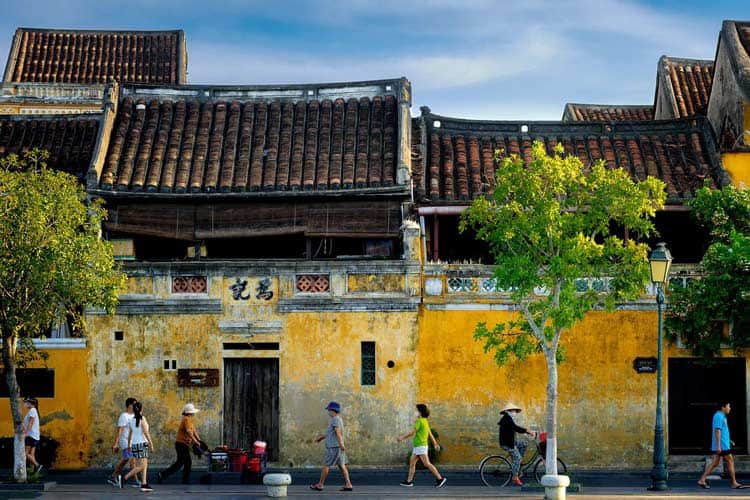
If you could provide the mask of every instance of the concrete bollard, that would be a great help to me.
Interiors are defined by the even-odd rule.
[[[277,473],[275,474],[266,474],[263,478],[263,483],[267,488],[267,496],[277,498],[287,496],[287,486],[291,484],[292,480],[290,474],[281,474]]]
[[[568,476],[560,475],[544,475],[541,479],[541,483],[545,488],[545,500],[565,500],[566,496],[566,489],[570,483],[570,479]]]

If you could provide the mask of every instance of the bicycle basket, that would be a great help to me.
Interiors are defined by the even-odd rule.
[[[547,432],[542,432],[538,434],[537,444],[537,448],[540,455],[544,458],[546,458],[547,436]]]

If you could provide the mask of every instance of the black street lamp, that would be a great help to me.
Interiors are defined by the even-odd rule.
[[[657,369],[657,386],[656,417],[654,435],[653,467],[651,473],[652,484],[648,489],[652,491],[663,491],[669,489],[667,483],[668,476],[664,443],[662,400],[662,330],[664,303],[664,287],[667,283],[672,257],[665,243],[658,243],[649,258],[651,280],[657,289],[656,298],[658,314],[658,346]]]

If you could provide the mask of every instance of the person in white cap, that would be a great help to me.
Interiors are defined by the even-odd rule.
[[[528,434],[533,436],[535,434],[526,429],[517,425],[512,416],[522,411],[520,407],[514,404],[509,404],[501,410],[501,415],[503,415],[498,423],[499,427],[499,443],[502,449],[506,450],[512,456],[512,483],[520,487],[523,484],[519,477],[521,461],[527,447],[527,442],[522,440],[516,440],[516,434]]]
[[[182,476],[182,484],[189,484],[192,465],[192,461],[190,453],[192,444],[201,445],[201,441],[194,425],[194,415],[200,411],[191,403],[187,403],[182,410],[182,419],[176,436],[175,447],[177,455],[177,459],[171,466],[157,474],[158,483],[162,483],[164,479],[181,468],[183,469]]]

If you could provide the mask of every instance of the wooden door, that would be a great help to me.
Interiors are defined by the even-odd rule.
[[[279,454],[279,359],[242,359],[226,358],[224,362],[224,443],[230,447],[251,450],[254,441],[259,440],[267,442],[268,459],[277,462]]]
[[[669,453],[674,454],[700,455],[709,453],[711,442],[711,428],[712,418],[718,408],[719,400],[730,400],[732,410],[728,417],[730,436],[735,443],[735,453],[747,454],[746,389],[745,358],[720,358],[709,360],[694,358],[670,358],[669,363],[668,392],[668,411]]]

